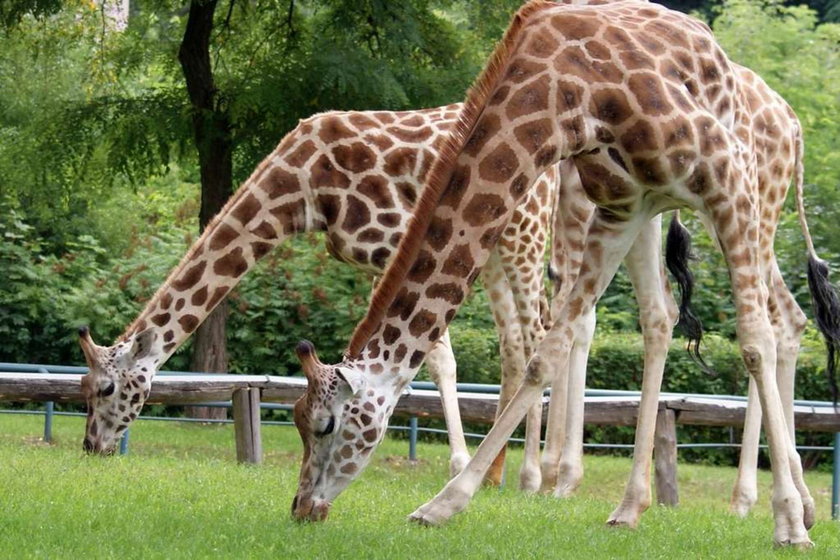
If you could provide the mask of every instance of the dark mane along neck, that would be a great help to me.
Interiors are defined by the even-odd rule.
[[[486,66],[469,91],[457,122],[441,148],[440,153],[429,174],[408,226],[391,261],[372,296],[367,313],[355,329],[346,353],[348,357],[358,357],[367,342],[379,327],[389,306],[394,299],[408,272],[415,261],[420,247],[424,240],[434,211],[450,182],[455,162],[469,136],[472,132],[485,106],[497,83],[504,75],[510,61],[510,54],[519,39],[520,31],[529,17],[538,11],[556,6],[554,2],[543,0],[533,0],[521,8],[514,16],[504,36],[493,52]]]

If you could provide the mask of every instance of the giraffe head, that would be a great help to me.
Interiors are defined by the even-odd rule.
[[[304,341],[298,345],[296,351],[308,381],[307,389],[294,406],[294,421],[300,434],[304,448],[298,490],[292,504],[292,516],[298,520],[321,521],[327,518],[332,501],[363,469],[384,432],[386,424],[385,397],[368,387],[362,372],[351,364],[327,365],[320,362],[311,343]]]
[[[128,426],[138,415],[150,391],[152,378],[158,363],[152,352],[155,336],[151,329],[125,337],[111,347],[99,346],[94,343],[86,326],[79,329],[80,343],[90,372],[81,378],[81,389],[87,405],[87,420],[83,449],[88,453],[108,454],[112,453],[119,439]]]

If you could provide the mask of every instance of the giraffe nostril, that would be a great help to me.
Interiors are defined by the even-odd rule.
[[[90,453],[93,451],[94,447],[92,442],[89,438],[85,438],[83,442],[83,450],[88,453]]]

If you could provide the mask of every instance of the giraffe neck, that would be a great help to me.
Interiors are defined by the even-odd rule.
[[[429,350],[453,319],[485,261],[507,225],[515,209],[535,180],[553,163],[589,149],[590,140],[580,99],[582,88],[565,92],[576,99],[567,99],[560,90],[552,94],[548,77],[536,79],[548,67],[520,57],[509,58],[508,53],[517,44],[520,29],[532,14],[556,5],[537,1],[520,11],[485,69],[469,93],[454,133],[449,137],[433,167],[416,208],[414,218],[394,260],[380,282],[367,313],[352,338],[346,355],[379,384],[400,388],[413,379]],[[497,85],[501,75],[518,84],[531,82],[519,92]],[[525,116],[522,126],[510,126],[510,117]],[[549,107],[562,113],[556,124],[551,121]]]
[[[277,157],[296,135],[294,130],[257,168],[212,221],[122,336],[122,340],[147,329],[153,329],[158,361],[161,365],[196,329],[256,262],[291,235],[311,230],[317,226],[311,192],[307,183],[300,183],[297,177],[277,164]]]
[[[329,112],[302,121],[258,167],[200,237],[122,337],[151,328],[158,334],[159,364],[166,360],[186,339],[261,257],[291,235],[314,230],[327,231],[327,249],[337,258],[374,273],[380,273],[399,242],[425,176],[435,157],[435,146],[456,120],[457,105],[409,112]]]
[[[675,203],[666,193],[669,182],[686,179],[692,168],[676,155],[671,163],[655,149],[661,134],[670,150],[692,146],[693,130],[711,121],[698,106],[712,107],[721,122],[731,121],[733,112],[731,97],[716,79],[716,65],[726,66],[725,55],[703,35],[708,29],[647,3],[644,8],[623,2],[592,9],[581,9],[535,0],[521,8],[467,98],[459,120],[429,175],[409,230],[371,300],[368,312],[353,334],[347,354],[350,359],[359,359],[373,374],[392,376],[395,384],[413,376],[432,344],[452,319],[522,196],[550,163],[572,158],[582,177],[587,196],[613,220],[621,221],[647,214],[651,216]],[[678,45],[676,58],[665,43],[653,40],[638,16],[654,19]],[[654,81],[646,67],[654,67],[657,60],[668,69],[668,80],[684,81],[681,88],[666,80]],[[706,73],[707,85],[699,84],[679,66],[700,68],[704,64],[713,69]],[[611,49],[629,41],[639,58],[613,56]],[[701,207],[698,197],[686,195],[680,200],[691,207]],[[697,102],[692,105],[683,92],[696,92]],[[688,46],[692,33],[700,35],[692,51]],[[674,121],[663,126],[661,114]],[[631,99],[642,109],[638,117]],[[584,38],[588,51],[579,45]]]

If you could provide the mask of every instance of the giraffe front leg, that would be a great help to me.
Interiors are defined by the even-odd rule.
[[[652,502],[651,496],[650,473],[656,421],[659,409],[659,396],[666,358],[678,312],[670,292],[661,263],[661,217],[657,216],[642,229],[625,258],[625,262],[638,303],[645,350],[642,393],[637,422],[632,468],[622,501],[606,521],[609,526],[636,527],[642,515]]]
[[[583,463],[584,408],[586,368],[596,322],[594,306],[581,320],[581,325],[573,346],[566,375],[567,379],[564,436],[560,457],[553,468],[556,474],[552,492],[555,497],[562,498],[570,497],[577,489],[582,481],[584,472]],[[551,457],[545,457],[543,464],[547,464]]]
[[[746,517],[757,501],[758,496],[757,483],[757,467],[761,421],[762,413],[755,381],[751,378],[749,382],[747,408],[740,453],[738,471],[730,502],[730,511],[741,518]]]
[[[522,465],[520,469],[519,489],[527,493],[535,493],[539,491],[542,481],[539,459],[542,417],[542,395],[529,410],[526,416],[526,434]]]
[[[473,458],[463,471],[449,482],[433,499],[420,507],[410,515],[409,519],[421,524],[435,526],[442,524],[464,509],[480,486],[483,476],[502,447],[535,401],[540,398],[544,387],[550,382],[553,372],[546,365],[551,361],[542,359],[539,350],[531,360],[526,371],[526,377],[510,402],[499,416],[487,436],[477,450]]]
[[[541,458],[541,493],[547,494],[552,492],[556,486],[559,473],[559,463],[565,436],[565,429],[569,370],[558,371],[552,384],[549,405],[545,439],[546,443]],[[570,371],[574,368],[574,361],[575,355],[573,351],[570,361]]]
[[[450,478],[461,472],[468,462],[470,458],[465,440],[457,397],[456,378],[457,365],[452,350],[448,329],[435,344],[425,360],[430,376],[437,386],[440,393],[450,446]]]
[[[526,365],[524,338],[513,291],[499,254],[498,245],[491,253],[482,271],[482,279],[486,288],[499,339],[501,364],[501,386],[497,411],[498,418],[522,381]],[[501,448],[487,472],[484,481],[488,486],[500,486],[504,478],[506,449],[506,443]]]

